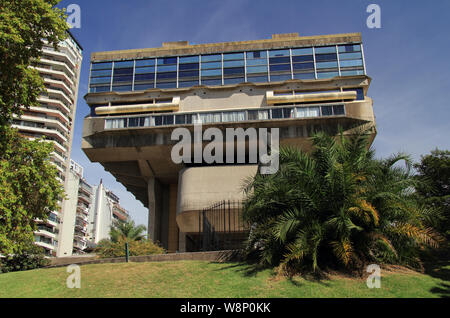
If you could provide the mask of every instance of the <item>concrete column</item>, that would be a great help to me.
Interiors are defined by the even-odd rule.
[[[150,239],[155,242],[157,241],[161,242],[161,224],[162,206],[161,189],[159,183],[155,178],[151,178],[148,183],[148,190],[149,210],[148,233]]]
[[[177,196],[178,187],[176,184],[171,184],[169,187],[169,208],[168,231],[168,253],[175,253],[178,249],[178,227],[176,221]]]

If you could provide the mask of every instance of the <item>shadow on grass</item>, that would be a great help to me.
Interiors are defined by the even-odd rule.
[[[429,276],[443,280],[444,282],[440,283],[438,286],[431,289],[430,292],[436,294],[440,297],[445,298],[450,298],[450,248],[446,248],[435,253],[432,256],[424,265],[425,274],[429,275]]]

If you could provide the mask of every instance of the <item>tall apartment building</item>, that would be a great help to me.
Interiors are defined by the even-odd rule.
[[[120,206],[120,202],[119,197],[105,187],[101,180],[99,185],[93,187],[93,191],[94,195],[91,207],[89,212],[88,227],[88,234],[87,238],[90,244],[94,245],[103,239],[108,239],[111,227],[113,224],[114,220],[126,221],[129,217],[128,213],[124,208]]]
[[[66,176],[67,181],[66,198],[63,203],[60,228],[59,241],[56,256],[59,257],[71,256],[73,253],[78,254],[82,253],[87,246],[88,242],[88,227],[89,213],[94,197],[93,188],[83,177],[83,167],[72,160],[70,162],[70,172]]]
[[[67,179],[70,169],[70,154],[74,129],[75,115],[82,58],[82,48],[70,33],[68,38],[59,44],[58,51],[49,45],[44,45],[41,59],[35,63],[33,67],[38,70],[43,79],[47,91],[39,96],[38,100],[41,105],[25,110],[21,118],[16,117],[13,122],[13,127],[17,128],[22,135],[31,139],[45,137],[47,141],[53,143],[55,148],[50,159],[58,170],[58,179],[67,191]],[[36,244],[45,248],[47,255],[55,255],[58,244],[58,237],[61,232],[59,225],[62,210],[51,212],[47,222],[37,221],[39,230],[35,232]]]
[[[280,144],[295,146],[307,151],[311,149],[311,135],[320,130],[336,135],[340,126],[349,135],[358,127],[370,128],[372,141],[376,134],[372,100],[367,94],[371,79],[366,73],[362,39],[359,33],[314,36],[303,36],[294,33],[277,35],[265,40],[190,45],[187,41],[163,43],[163,47],[92,53],[89,92],[85,97],[92,113],[84,119],[82,148],[91,161],[100,163],[140,201],[149,209],[149,237],[160,242],[170,252],[202,249],[193,243],[205,230],[205,224],[217,230],[235,215],[232,205],[219,211],[222,218],[205,220],[205,209],[224,201],[238,202],[243,199],[242,181],[257,172],[258,165],[250,162],[218,164],[198,163],[173,163],[170,152],[177,141],[171,140],[172,131],[179,126],[194,131],[194,123],[200,121],[204,130],[213,126],[223,131],[227,128],[279,128]],[[246,231],[238,226],[237,231]]]

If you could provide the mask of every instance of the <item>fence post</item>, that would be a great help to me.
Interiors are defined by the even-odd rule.
[[[126,242],[125,245],[125,253],[126,261],[128,264],[129,258],[129,249],[128,242]]]

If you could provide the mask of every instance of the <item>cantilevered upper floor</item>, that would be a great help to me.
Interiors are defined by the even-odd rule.
[[[280,143],[295,145],[304,149],[309,148],[309,137],[316,131],[323,129],[336,134],[338,125],[348,132],[355,126],[372,126],[375,137],[375,121],[371,99],[367,94],[371,79],[366,74],[363,46],[360,33],[313,36],[300,36],[293,34],[272,35],[272,39],[248,41],[191,45],[186,41],[163,43],[163,47],[92,53],[89,92],[85,98],[91,109],[91,114],[84,119],[82,148],[91,161],[99,162],[147,206],[148,202],[148,179],[155,178],[164,184],[177,184],[182,165],[175,165],[170,158],[170,148],[176,143],[169,138],[173,128],[183,126],[192,129],[194,121],[223,129],[230,127],[280,127]]]

